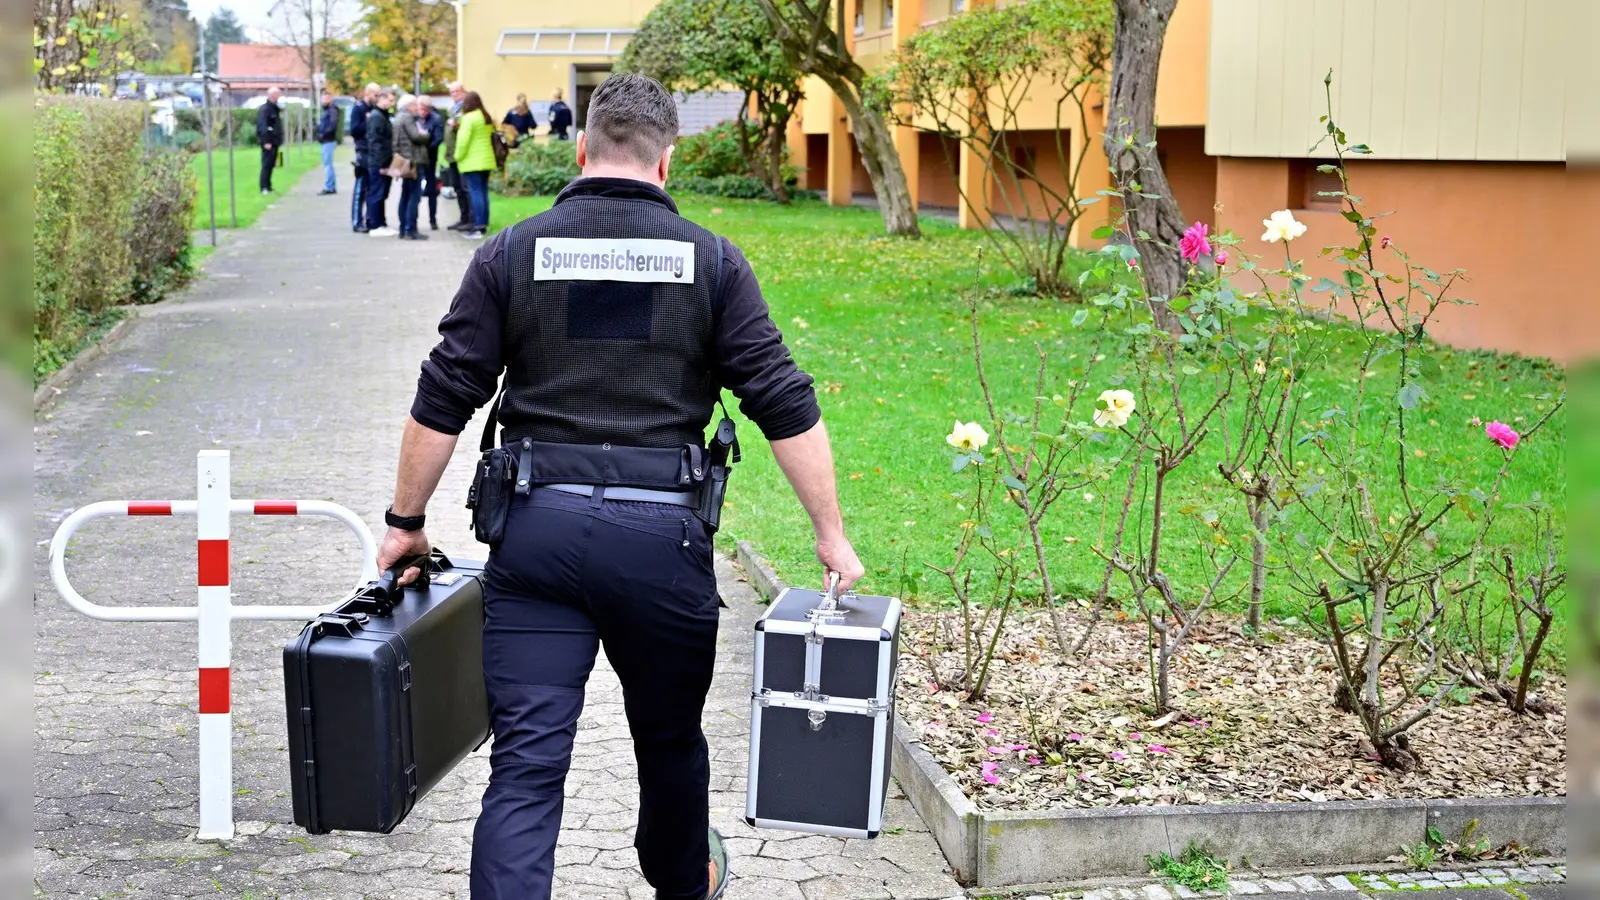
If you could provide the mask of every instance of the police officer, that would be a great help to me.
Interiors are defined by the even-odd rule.
[[[475,831],[471,880],[473,900],[549,900],[567,770],[587,678],[601,645],[621,681],[641,786],[635,844],[642,872],[660,900],[698,900],[719,896],[727,877],[725,852],[708,827],[709,760],[700,720],[715,661],[718,608],[710,529],[696,510],[695,488],[662,489],[657,463],[687,460],[698,473],[706,430],[722,387],[732,390],[744,414],[760,428],[814,526],[818,561],[849,587],[863,569],[843,531],[830,447],[810,378],[797,367],[775,327],[748,262],[732,243],[682,218],[664,188],[678,124],[675,102],[659,83],[638,74],[616,74],[595,90],[575,148],[582,174],[560,193],[552,209],[501,232],[477,251],[440,329],[442,339],[424,363],[403,439],[396,490],[378,563],[385,568],[430,546],[423,530],[425,507],[471,414],[493,398],[503,368],[505,385],[498,406],[502,436],[542,485],[512,499],[501,542],[491,547],[485,582],[484,666],[494,738],[492,773]]]

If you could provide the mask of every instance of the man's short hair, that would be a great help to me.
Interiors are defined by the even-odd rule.
[[[389,97],[397,97],[397,91],[391,88],[382,88],[378,90],[378,96],[381,98],[386,96]]]
[[[447,84],[447,91],[454,91],[460,89],[464,89],[464,84],[460,81],[452,81]]]
[[[381,90],[381,86],[375,82],[373,83],[368,83],[365,88],[365,92],[376,92]]]
[[[584,130],[587,136],[588,154],[601,162],[629,162],[643,166],[653,166],[665,149],[673,144],[678,134],[679,124],[677,109],[672,97],[659,82],[645,75],[634,73],[618,73],[610,76],[595,90],[589,102]]]

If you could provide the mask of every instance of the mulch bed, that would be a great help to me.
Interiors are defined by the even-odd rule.
[[[1566,795],[1566,683],[1555,676],[1538,685],[1537,695],[1561,711],[1518,717],[1502,704],[1475,699],[1463,705],[1449,701],[1408,733],[1421,765],[1410,773],[1386,769],[1373,757],[1355,718],[1333,707],[1333,678],[1326,648],[1305,632],[1279,627],[1264,644],[1243,636],[1236,623],[1216,617],[1197,626],[1173,667],[1172,691],[1182,714],[1165,720],[1152,717],[1147,632],[1142,620],[1102,621],[1086,652],[1063,664],[1045,615],[1035,612],[1012,620],[995,656],[985,697],[971,703],[958,691],[933,689],[927,659],[950,681],[965,664],[960,646],[928,653],[938,617],[945,637],[961,634],[959,612],[909,609],[903,628],[898,712],[978,807],[1000,810],[1036,810],[1065,807],[1451,797],[1562,796]],[[1069,636],[1078,634],[1083,620],[1068,612]]]

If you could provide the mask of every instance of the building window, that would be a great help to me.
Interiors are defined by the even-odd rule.
[[[1313,210],[1338,210],[1342,204],[1342,198],[1325,194],[1343,191],[1342,184],[1337,171],[1321,172],[1317,167],[1328,164],[1326,160],[1302,159],[1290,161],[1289,194],[1286,201],[1290,208]]]
[[[893,0],[884,0],[882,22],[883,29],[891,29],[894,24],[894,4]]]
[[[858,9],[855,16],[854,31],[854,35],[862,35],[865,31],[865,17],[864,12]]]
[[[965,11],[965,0],[952,0],[951,7],[952,13],[957,13]]]

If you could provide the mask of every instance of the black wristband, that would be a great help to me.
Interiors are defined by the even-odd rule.
[[[421,514],[413,516],[402,516],[395,514],[391,505],[385,512],[385,523],[390,527],[409,532],[421,531],[424,527],[425,521],[425,515]]]

